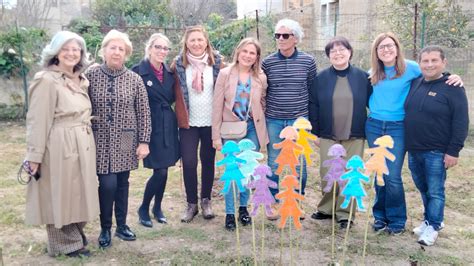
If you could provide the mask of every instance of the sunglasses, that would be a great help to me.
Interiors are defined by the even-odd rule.
[[[288,33],[275,33],[274,36],[275,39],[280,39],[280,37],[283,37],[284,40],[289,39],[290,36],[294,36],[294,34]]]

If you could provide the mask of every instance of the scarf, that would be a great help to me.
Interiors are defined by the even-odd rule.
[[[187,52],[186,56],[189,62],[193,67],[192,80],[193,78],[192,84],[192,88],[198,92],[199,93],[203,91],[203,84],[202,78],[203,72],[205,68],[207,65],[208,58],[208,54],[206,52],[201,56],[196,57]]]

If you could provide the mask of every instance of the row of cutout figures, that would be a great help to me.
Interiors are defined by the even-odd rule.
[[[370,157],[365,164],[359,155],[355,155],[346,161],[346,152],[343,146],[339,144],[332,145],[327,152],[330,159],[323,162],[323,167],[328,168],[328,172],[323,178],[328,182],[322,191],[329,192],[337,183],[341,189],[341,193],[345,198],[341,208],[347,208],[353,197],[357,205],[358,211],[365,212],[366,208],[363,203],[363,198],[367,196],[362,182],[370,183],[370,175],[374,175],[379,186],[384,186],[383,174],[388,174],[386,159],[394,161],[396,157],[387,150],[393,147],[394,143],[392,137],[387,134],[375,140],[374,147],[366,150]],[[246,187],[253,190],[251,201],[253,205],[253,209],[250,215],[255,216],[260,206],[264,207],[267,215],[272,215],[271,206],[275,201],[268,187],[277,188],[277,184],[266,177],[273,175],[270,167],[259,162],[264,158],[263,154],[255,151],[256,146],[250,139],[243,139],[237,142],[230,140],[225,142],[221,151],[225,157],[215,165],[226,167],[220,179],[224,184],[222,194],[228,193],[233,182],[240,192],[244,191]],[[279,227],[284,228],[288,218],[291,218],[297,229],[301,229],[300,218],[302,214],[298,201],[302,202],[305,198],[297,192],[299,185],[296,168],[299,163],[299,157],[304,156],[308,165],[312,164],[310,156],[313,152],[309,141],[316,141],[318,137],[310,133],[311,125],[307,119],[300,117],[294,122],[293,126],[287,126],[280,132],[279,137],[284,140],[279,143],[274,143],[273,148],[281,150],[275,161],[279,165],[274,174],[280,175],[287,166],[292,174],[284,176],[280,185],[284,190],[274,196],[281,201],[278,212],[281,217]]]

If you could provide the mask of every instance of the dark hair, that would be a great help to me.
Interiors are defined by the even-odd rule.
[[[326,44],[325,48],[325,52],[328,58],[330,54],[330,51],[333,47],[337,45],[341,45],[343,46],[350,51],[350,56],[349,60],[352,58],[353,50],[352,46],[350,44],[348,39],[344,37],[340,36],[337,36],[333,38]]]
[[[445,55],[444,51],[440,46],[436,45],[430,45],[425,47],[419,52],[418,61],[419,62],[421,61],[421,57],[423,53],[438,52],[440,53],[440,56],[443,61],[445,59]]]

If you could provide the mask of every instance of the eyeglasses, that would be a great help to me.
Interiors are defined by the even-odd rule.
[[[65,47],[61,48],[61,51],[65,53],[67,53],[71,51],[73,53],[80,53],[81,51],[81,49],[79,48],[63,48]]]
[[[338,53],[341,54],[348,50],[349,49],[343,48],[339,48],[341,49],[333,49],[329,51],[330,54],[334,54]]]
[[[165,52],[168,52],[172,49],[170,48],[165,46],[157,45],[153,45],[154,49],[159,50],[161,50]]]
[[[376,48],[380,51],[386,50],[384,49],[387,48],[388,50],[392,50],[394,49],[396,45],[393,43],[389,43],[391,44],[381,45],[380,45]]]
[[[280,37],[283,37],[284,40],[289,39],[290,36],[294,36],[294,34],[290,33],[275,33],[274,36],[275,39],[280,39]]]

